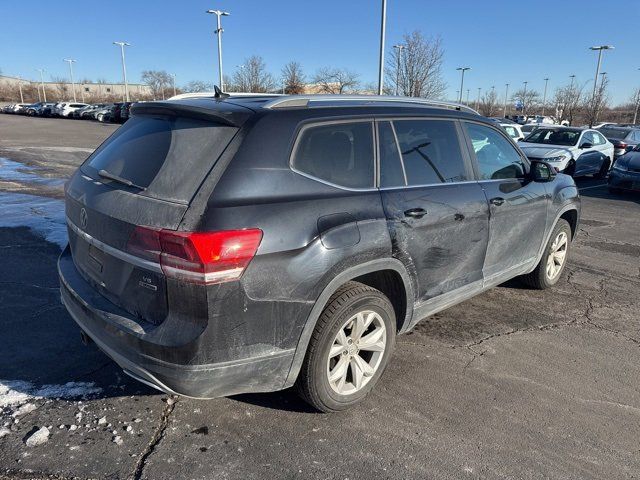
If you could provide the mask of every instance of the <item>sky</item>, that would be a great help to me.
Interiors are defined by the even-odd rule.
[[[40,75],[35,69],[45,68],[45,81],[55,77],[68,77],[68,65],[62,58],[75,58],[74,77],[118,82],[122,79],[119,48],[111,43],[122,40],[132,44],[126,51],[128,78],[131,83],[138,82],[142,70],[164,70],[175,75],[178,86],[195,79],[217,83],[217,51],[215,33],[215,16],[205,14],[206,9],[222,9],[232,14],[223,18],[223,57],[225,74],[230,74],[250,55],[261,55],[274,76],[279,77],[282,66],[290,60],[298,60],[309,77],[321,66],[347,68],[359,73],[362,83],[377,84],[381,0],[324,0],[311,2],[298,0],[110,0],[106,1],[48,0],[0,0],[0,68],[2,74],[34,79]],[[473,0],[388,0],[386,42],[388,48],[401,41],[403,35],[419,29],[426,37],[441,36],[445,53],[443,76],[448,85],[447,98],[455,98],[461,78],[455,67],[469,66],[473,69],[465,74],[465,90],[471,89],[471,100],[494,85],[502,96],[508,82],[512,91],[528,81],[528,87],[543,93],[545,76],[549,78],[549,97],[556,87],[567,84],[572,73],[581,84],[593,81],[598,53],[588,50],[591,45],[613,44],[615,50],[604,52],[602,71],[607,71],[612,103],[626,102],[640,82],[637,33],[635,23],[640,15],[640,0],[618,0],[613,8],[594,0],[537,0],[533,1]]]

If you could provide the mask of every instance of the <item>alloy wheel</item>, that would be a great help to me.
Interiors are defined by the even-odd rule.
[[[553,241],[547,261],[546,266],[546,275],[549,280],[553,280],[561,273],[566,258],[568,243],[568,235],[564,232],[560,232]]]
[[[370,381],[377,371],[382,361],[387,344],[387,331],[383,320],[379,314],[371,310],[365,310],[355,314],[346,321],[337,332],[329,352],[327,360],[327,377],[332,390],[341,395],[348,395],[358,392]]]

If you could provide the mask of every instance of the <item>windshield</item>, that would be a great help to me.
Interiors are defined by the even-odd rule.
[[[573,130],[538,129],[525,138],[524,142],[532,143],[567,146],[573,146],[577,144],[581,131]]]

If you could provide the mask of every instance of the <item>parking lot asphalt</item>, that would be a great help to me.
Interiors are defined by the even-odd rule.
[[[290,391],[200,401],[164,395],[130,379],[94,346],[82,346],[77,328],[60,303],[55,265],[64,229],[60,182],[35,182],[34,178],[63,178],[116,127],[81,121],[29,118],[0,115],[0,156],[13,161],[0,167],[0,479],[50,478],[235,479],[310,478],[328,479],[493,478],[615,479],[639,477],[640,466],[640,195],[610,195],[600,179],[578,179],[583,201],[582,221],[565,275],[556,287],[544,292],[528,290],[515,280],[422,321],[412,332],[399,338],[395,355],[379,385],[361,406],[343,413],[327,415],[314,413]]]

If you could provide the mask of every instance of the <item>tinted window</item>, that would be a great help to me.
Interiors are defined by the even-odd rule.
[[[515,148],[503,135],[491,128],[482,125],[467,123],[466,127],[473,146],[479,169],[481,180],[516,178],[523,178],[526,168],[520,156]]]
[[[530,143],[534,143],[554,145],[571,146],[576,145],[581,133],[579,130],[571,130],[537,129],[523,141]]]
[[[99,178],[98,171],[102,169],[131,181],[135,184],[148,188],[143,194],[169,200],[189,201],[221,153],[238,129],[206,121],[177,117],[157,117],[135,116],[118,129],[87,161],[81,169],[94,178]]]
[[[602,133],[605,137],[610,138],[622,139],[626,137],[631,131],[630,129],[624,129],[613,127],[602,127],[598,129],[600,133]]]
[[[631,140],[636,142],[640,142],[640,130],[635,130],[633,133]]]
[[[374,174],[373,135],[372,122],[354,122],[350,123],[330,124],[309,127],[303,130],[297,144],[292,163],[293,167],[297,170],[322,180],[338,185],[351,188],[372,188],[374,184]]]
[[[455,123],[451,121],[441,120],[398,120],[393,122],[399,145],[408,185],[424,185],[469,180],[461,150]]]
[[[585,131],[580,141],[580,145],[581,145],[585,143],[589,143],[593,145],[597,144],[596,143],[592,133],[587,131],[586,133]]]
[[[380,182],[382,187],[390,187],[403,186],[407,185],[407,180],[398,145],[395,139],[395,134],[391,122],[381,122],[378,127],[379,137],[380,161]]]

